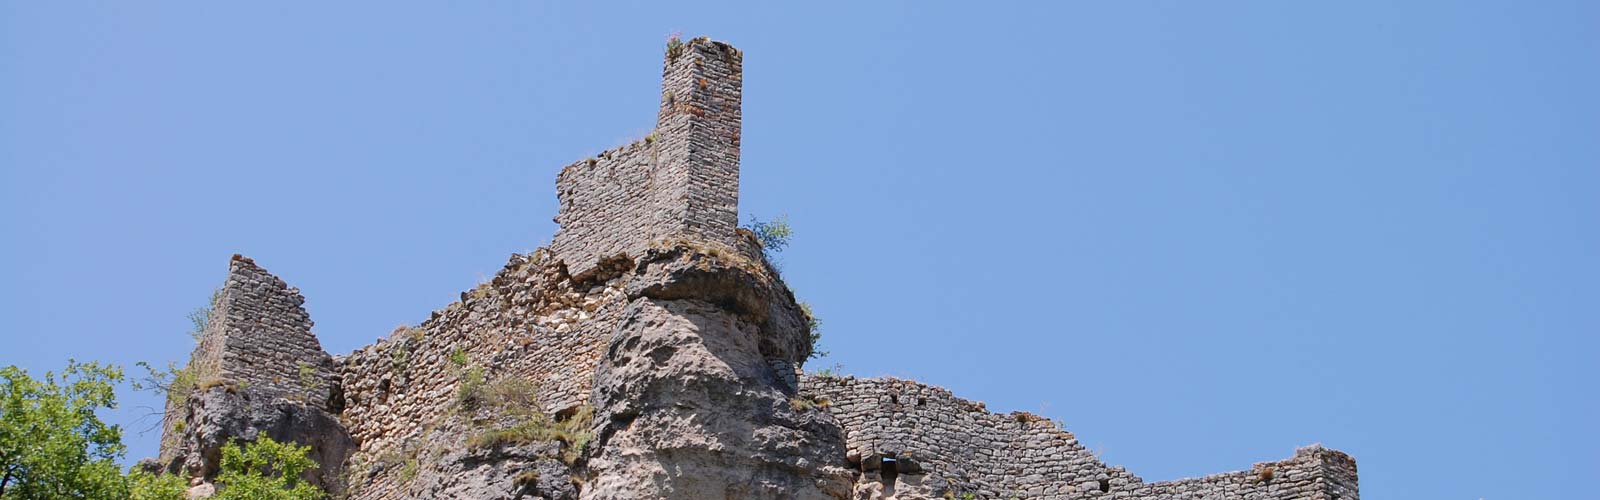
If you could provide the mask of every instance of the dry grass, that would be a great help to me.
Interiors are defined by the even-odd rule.
[[[519,488],[524,488],[538,484],[540,477],[538,470],[528,470],[520,473],[513,478],[513,484]]]
[[[469,446],[474,449],[481,449],[554,440],[562,443],[561,459],[569,465],[574,464],[584,448],[592,437],[589,431],[593,417],[593,409],[585,406],[564,421],[557,421],[542,413],[529,415],[520,423],[507,427],[491,429],[474,436],[469,441]]]

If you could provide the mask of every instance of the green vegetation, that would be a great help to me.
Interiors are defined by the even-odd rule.
[[[143,379],[133,381],[132,386],[135,390],[152,390],[161,392],[165,396],[168,407],[184,407],[192,391],[225,385],[222,381],[214,379],[203,380],[191,359],[191,364],[181,367],[175,362],[169,362],[165,369],[158,369],[146,362],[137,362],[136,366],[143,368],[147,373]],[[215,308],[222,297],[222,288],[214,289],[206,306],[191,311],[187,316],[191,323],[191,330],[187,333],[198,344]],[[242,387],[234,387],[230,389],[242,389]]]
[[[407,457],[399,473],[402,481],[409,482],[415,479],[420,470],[420,463],[418,459],[414,457]]]
[[[147,372],[145,379],[133,381],[132,385],[135,390],[152,390],[164,394],[168,407],[180,407],[184,406],[189,396],[200,384],[194,369],[188,366],[181,367],[175,362],[169,362],[165,370],[158,370],[148,363],[142,361],[135,364]]]
[[[753,232],[757,239],[761,243],[763,250],[767,255],[769,261],[773,261],[776,253],[781,252],[786,249],[793,235],[793,230],[789,223],[787,215],[781,215],[770,221],[762,221],[752,215],[746,228]]]
[[[317,375],[316,368],[306,362],[298,362],[298,375],[301,388],[305,391],[303,397],[305,402],[309,404],[314,398],[316,392],[322,388],[323,381]]]
[[[222,290],[220,287],[213,290],[209,301],[205,307],[198,308],[190,312],[187,317],[191,321],[192,325],[189,335],[198,343],[211,316],[211,314],[217,304],[221,300]]]
[[[183,477],[172,474],[152,474],[136,468],[127,474],[128,500],[187,500],[188,481]]]
[[[506,376],[487,383],[482,367],[473,366],[464,370],[457,390],[456,407],[457,412],[470,417],[482,409],[492,409],[494,415],[503,419],[510,419],[511,423],[485,429],[469,439],[469,447],[480,449],[542,441],[556,440],[563,443],[561,457],[568,464],[574,463],[592,436],[589,430],[592,423],[593,409],[587,406],[580,407],[564,418],[554,418],[538,409],[538,393],[536,385],[522,377]]]
[[[236,440],[229,446],[224,447],[217,481],[219,485],[218,494],[212,498],[219,500],[311,500],[323,498],[325,494],[321,489],[300,479],[301,473],[317,467],[316,463],[308,457],[309,447],[277,442],[261,432],[253,443],[246,444]]]
[[[807,302],[801,301],[798,303],[805,318],[808,331],[810,351],[807,357],[808,360],[827,356],[829,352],[818,349],[821,336],[820,329],[821,321],[815,316],[812,308]]]
[[[684,43],[681,39],[681,33],[673,33],[668,36],[666,48],[666,56],[670,59],[675,59],[681,55],[684,47]]]
[[[449,356],[449,361],[458,368],[464,368],[468,362],[468,356],[461,347],[454,348]]]
[[[484,407],[488,397],[483,367],[474,366],[464,370],[461,376],[461,381],[457,389],[455,405],[458,411],[469,415]]]
[[[507,445],[523,444],[541,441],[556,440],[563,444],[560,458],[569,465],[574,464],[581,454],[583,449],[592,438],[590,431],[593,419],[593,408],[584,405],[565,420],[556,420],[543,413],[531,412],[522,417],[522,421],[514,425],[486,430],[471,438],[469,445],[475,449],[492,448]]]
[[[788,247],[794,235],[793,227],[789,224],[787,215],[781,215],[769,221],[765,221],[753,216],[748,216],[749,222],[744,227],[752,232],[761,246],[767,261],[776,269],[780,267],[780,261],[776,256]],[[821,323],[807,302],[799,301],[799,305],[804,313],[811,348],[807,360],[828,356],[828,352],[819,349],[821,335],[820,328]]]
[[[125,453],[119,426],[105,424],[96,414],[98,410],[116,408],[113,384],[121,382],[124,376],[121,368],[92,362],[83,364],[70,360],[60,375],[48,371],[41,380],[34,379],[24,370],[14,366],[0,368],[0,444],[0,499],[73,498],[106,499],[125,498],[127,485],[115,460]]]

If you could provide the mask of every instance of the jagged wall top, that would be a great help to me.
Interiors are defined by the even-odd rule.
[[[561,209],[555,220],[561,225],[550,247],[576,278],[591,273],[600,262],[620,255],[639,257],[651,241],[674,236],[734,244],[737,219],[742,81],[742,52],[725,43],[698,38],[669,46],[664,63],[662,92],[657,126],[653,133],[643,140],[567,166],[559,173],[556,186]]]
[[[191,361],[199,383],[227,383],[266,397],[289,397],[327,408],[335,385],[333,360],[323,349],[311,329],[313,322],[303,307],[304,299],[299,292],[246,257],[234,255],[230,262],[229,274],[212,305],[212,310]]]

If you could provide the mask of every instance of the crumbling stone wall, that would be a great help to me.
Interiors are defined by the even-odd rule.
[[[327,408],[338,385],[331,356],[326,353],[311,330],[313,323],[303,306],[305,300],[299,292],[246,257],[235,255],[230,261],[229,274],[218,296],[191,363],[201,370],[198,374],[202,382],[211,381],[232,383],[265,398],[282,397],[300,399]]]
[[[213,471],[220,442],[265,430],[275,439],[309,443],[320,466],[314,479],[341,498],[541,498],[545,499],[742,498],[846,499],[974,498],[1190,500],[1359,500],[1355,463],[1348,455],[1319,447],[1302,448],[1285,461],[1258,463],[1250,470],[1152,484],[1101,461],[1052,421],[1027,413],[997,414],[939,388],[902,380],[796,375],[810,352],[804,314],[750,232],[737,229],[742,54],[731,46],[701,38],[668,49],[657,129],[647,138],[570,165],[558,175],[559,229],[549,250],[514,256],[499,273],[418,325],[399,328],[382,340],[334,360],[320,349],[298,291],[237,255],[190,365],[206,388],[169,410],[161,457],[203,476]],[[490,411],[465,409],[458,396],[480,373],[482,383],[523,382],[535,412],[589,428],[592,441],[543,435],[473,446],[474,438],[516,419]]]
[[[596,364],[623,305],[617,271],[602,279],[574,282],[547,250],[526,256],[516,255],[489,281],[472,290],[416,327],[399,327],[385,339],[357,350],[342,360],[347,404],[341,418],[361,447],[350,459],[351,481],[362,485],[351,492],[351,498],[428,498],[427,488],[448,488],[443,481],[430,482],[427,474],[450,460],[438,452],[465,449],[466,440],[478,432],[457,409],[456,398],[468,369],[482,369],[485,381],[519,378],[536,388],[538,410],[552,415],[566,414],[588,403]],[[458,364],[450,359],[458,351],[466,362]]]
[[[891,378],[869,379],[812,375],[803,379],[806,395],[824,405],[846,431],[847,458],[861,471],[856,490],[859,498],[935,498],[971,494],[978,498],[1078,499],[1083,498],[1192,499],[1250,498],[1255,499],[1329,499],[1358,500],[1354,460],[1342,453],[1318,447],[1300,449],[1290,460],[1258,464],[1251,470],[1151,484],[1119,467],[1107,466],[1055,422],[1024,412],[997,414],[988,412],[983,404],[957,398],[945,389]]]
[[[556,186],[561,209],[555,220],[561,225],[550,248],[565,262],[571,275],[582,279],[604,261],[622,255],[637,259],[651,241],[672,237],[686,237],[735,245],[734,233],[738,223],[737,205],[742,86],[742,52],[726,44],[697,37],[668,52],[664,65],[662,94],[657,127],[646,139],[567,166],[559,173]]]
[[[208,318],[186,368],[197,388],[226,386],[235,391],[243,390],[262,400],[287,397],[328,409],[332,408],[339,385],[331,356],[326,353],[311,330],[312,322],[303,307],[304,299],[299,292],[246,257],[236,254],[230,259],[228,276],[214,298]],[[170,461],[178,451],[178,433],[172,430],[186,418],[183,397],[169,399],[163,413],[163,437],[160,459]]]
[[[339,466],[352,443],[334,416],[341,406],[341,384],[332,359],[322,348],[311,329],[313,323],[304,308],[301,293],[248,258],[236,254],[230,259],[228,276],[214,298],[208,318],[186,370],[190,385],[174,383],[173,390],[185,392],[169,396],[163,416],[163,433],[159,461],[162,468],[176,473],[181,471],[208,483],[217,472],[221,447],[233,439],[252,440],[262,431],[274,439],[311,446],[311,455],[325,465],[305,476],[330,491],[338,491]]]

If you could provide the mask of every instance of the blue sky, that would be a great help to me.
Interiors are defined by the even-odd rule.
[[[896,375],[946,387],[999,411],[1030,410],[1061,420],[1090,447],[1150,481],[1202,475],[1288,457],[1295,447],[1319,441],[1355,455],[1367,499],[1586,498],[1599,467],[1600,306],[1600,146],[1600,8],[1591,2],[1060,2],[1002,5],[873,2],[759,7],[678,2],[559,6],[528,2],[275,4],[0,2],[0,316],[5,318],[0,362],[43,372],[72,357],[122,363],[183,359],[190,348],[185,313],[203,304],[238,251],[302,289],[323,344],[337,355],[419,320],[554,234],[554,177],[560,166],[646,134],[654,123],[663,40],[671,31],[728,40],[746,51],[741,211],[764,217],[788,213],[798,234],[783,258],[787,279],[822,317],[829,359],[855,375]],[[113,420],[129,426],[130,460],[154,454],[157,435],[136,419],[157,397],[125,391]]]

